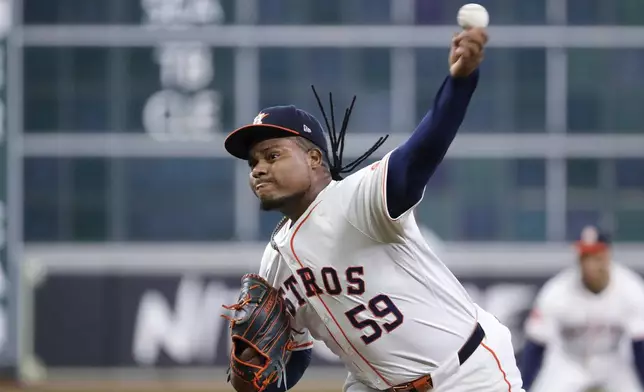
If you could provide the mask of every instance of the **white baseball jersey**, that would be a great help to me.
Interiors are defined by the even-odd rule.
[[[382,389],[414,380],[433,371],[445,361],[454,361],[458,351],[472,334],[477,322],[477,309],[460,283],[431,250],[420,233],[411,210],[394,220],[387,211],[385,188],[389,153],[383,160],[361,170],[339,182],[333,181],[324,189],[297,222],[289,222],[274,236],[278,251],[268,245],[263,256],[259,273],[275,287],[279,287],[302,333],[298,342],[305,347],[314,339],[323,341],[347,366],[355,379],[371,388]]]
[[[550,391],[559,380],[583,385],[607,384],[610,388],[625,378],[621,371],[625,368],[631,371],[633,366],[630,356],[630,342],[634,339],[644,339],[644,282],[640,276],[623,266],[613,263],[611,267],[610,284],[601,292],[595,295],[583,286],[578,268],[572,268],[559,273],[545,284],[537,298],[533,312],[526,322],[526,333],[528,337],[547,346],[549,352],[546,362],[555,361],[556,366],[543,366],[552,370],[544,376],[548,379],[546,389]],[[626,388],[630,391],[637,391],[640,387],[636,389]]]

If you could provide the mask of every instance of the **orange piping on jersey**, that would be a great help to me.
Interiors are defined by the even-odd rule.
[[[506,373],[503,369],[499,359],[498,358],[495,352],[488,346],[485,343],[481,342],[481,344],[487,351],[491,353],[495,360],[497,364],[498,368],[501,372],[503,376],[503,378],[505,382],[508,386],[508,392],[511,392],[511,385],[507,378],[507,374]]]
[[[293,238],[295,234],[296,234],[300,227],[313,211],[317,206],[318,202],[305,217],[301,223],[297,226],[292,238],[291,239],[291,249],[293,250]],[[343,352],[344,350],[335,337],[331,332],[325,324],[325,328],[336,344]],[[302,264],[295,254],[293,251],[293,253],[294,255],[299,264],[302,266]],[[314,343],[310,342],[312,346],[312,344]]]
[[[392,386],[363,356],[351,342],[330,310],[327,305],[317,292],[316,295],[346,340],[352,348],[369,367],[386,385],[390,387]],[[319,201],[309,212],[296,227],[291,238],[290,243],[291,252],[300,266],[304,269],[304,266],[297,255],[294,248],[294,239],[299,230],[320,203]],[[338,346],[342,349],[342,346],[337,341],[329,329],[327,327],[327,330]]]

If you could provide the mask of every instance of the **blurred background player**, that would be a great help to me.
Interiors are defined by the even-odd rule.
[[[644,384],[644,282],[639,275],[612,260],[609,236],[590,226],[584,228],[576,245],[578,265],[565,270],[550,279],[541,289],[532,312],[526,323],[526,342],[521,366],[525,389],[531,391],[578,392],[599,390],[609,392],[641,391]],[[539,371],[546,356],[543,371]]]

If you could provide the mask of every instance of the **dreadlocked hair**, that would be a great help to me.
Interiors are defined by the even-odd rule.
[[[329,164],[329,169],[332,179],[338,181],[343,179],[342,174],[349,173],[356,169],[359,165],[371,156],[376,150],[382,146],[389,136],[388,134],[380,138],[363,154],[359,158],[344,166],[342,164],[345,142],[345,138],[350,117],[357,97],[354,95],[350,105],[345,111],[344,117],[338,134],[336,129],[334,109],[332,94],[329,92],[330,118],[330,122],[320,98],[313,84],[311,87],[323,116],[330,140],[331,146],[331,158],[325,150],[325,157]]]

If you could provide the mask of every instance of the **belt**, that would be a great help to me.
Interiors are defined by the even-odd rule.
[[[474,352],[481,343],[485,336],[485,332],[478,322],[474,331],[458,352],[459,363],[462,365]],[[394,386],[387,390],[389,392],[426,392],[432,390],[434,386],[431,376],[428,374],[408,383]]]

